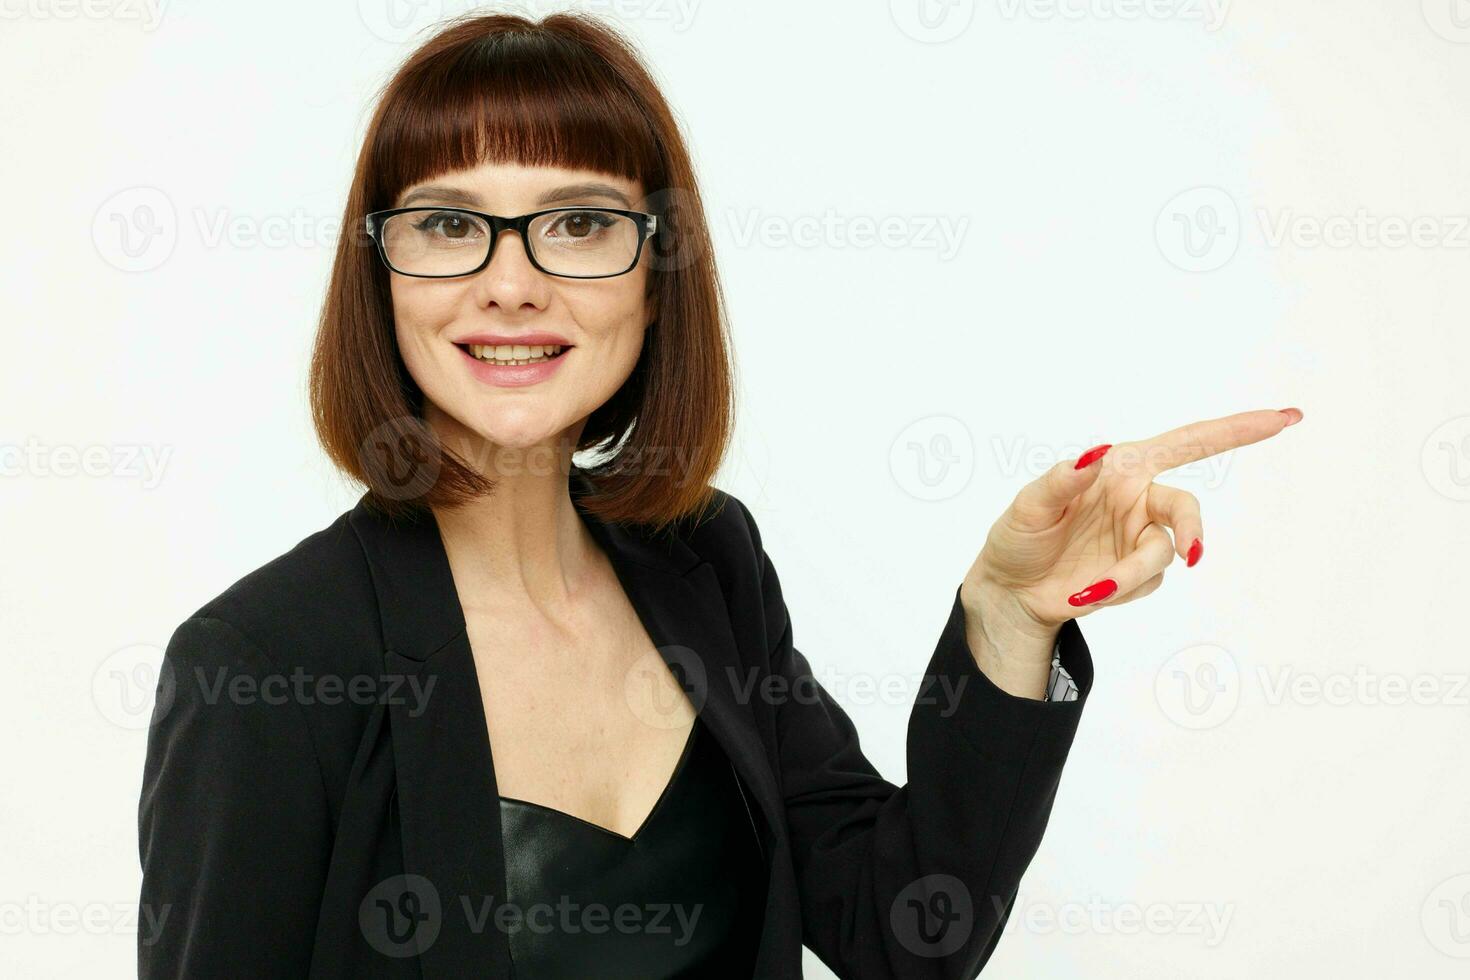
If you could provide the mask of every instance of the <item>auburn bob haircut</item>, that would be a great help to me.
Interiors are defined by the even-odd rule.
[[[610,26],[588,15],[561,12],[535,21],[507,13],[454,19],[416,50],[384,86],[369,124],[354,172],[312,356],[308,394],[318,438],[337,467],[367,487],[368,505],[391,517],[421,517],[429,506],[452,507],[493,491],[495,484],[434,437],[423,420],[424,398],[397,350],[388,276],[363,225],[366,213],[391,207],[404,188],[447,172],[490,162],[589,169],[641,182],[659,226],[645,253],[657,316],[632,375],[618,392],[589,417],[575,449],[599,456],[597,464],[580,467],[591,483],[583,505],[603,520],[663,526],[704,511],[715,497],[710,481],[724,458],[733,422],[733,380],[726,319],[706,219],[687,149],[668,105],[630,42]]]

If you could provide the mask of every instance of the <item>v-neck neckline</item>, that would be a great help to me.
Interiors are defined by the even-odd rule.
[[[505,808],[498,805],[492,740],[488,737],[481,686],[459,598],[438,526],[431,512],[415,511],[402,518],[383,514],[365,493],[348,517],[346,529],[361,545],[379,615],[378,630],[386,676],[435,686],[419,711],[402,695],[380,699],[391,744],[404,871],[438,883],[454,882],[457,895],[506,894]],[[584,520],[612,560],[619,580],[665,663],[679,674],[699,717],[704,744],[718,748],[752,796],[746,803],[755,819],[767,866],[783,849],[782,793],[747,706],[734,685],[719,681],[739,676],[745,663],[731,617],[732,603],[708,542],[696,548],[685,533],[656,533],[644,524],[604,520],[582,507]],[[426,974],[452,976],[483,972],[510,973],[508,938],[490,937],[465,917],[446,916],[437,941],[422,953]],[[578,839],[627,850],[629,841],[604,829]],[[589,475],[574,467],[569,481],[578,498],[593,485]],[[634,835],[662,828],[678,796],[660,803],[660,816]]]
[[[643,835],[663,809],[666,801],[673,793],[687,769],[693,751],[701,721],[697,714],[676,765],[658,798],[631,836],[626,836],[612,829],[554,807],[525,799],[500,795],[499,799],[502,804],[508,803],[533,809],[551,816],[567,820],[613,838],[630,845],[636,843]]]

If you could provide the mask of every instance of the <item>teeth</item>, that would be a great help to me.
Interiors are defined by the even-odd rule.
[[[469,344],[472,355],[478,359],[499,364],[515,365],[539,362],[560,354],[562,349],[561,345],[506,345],[490,346]]]

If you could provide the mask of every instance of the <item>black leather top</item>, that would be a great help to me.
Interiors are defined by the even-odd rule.
[[[737,776],[718,741],[697,717],[673,776],[642,826],[629,838],[548,806],[501,796],[500,803],[509,902],[516,914],[505,921],[517,980],[662,980],[681,977],[750,977],[763,923],[768,872]]]

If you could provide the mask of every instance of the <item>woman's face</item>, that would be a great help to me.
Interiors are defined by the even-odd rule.
[[[437,279],[390,274],[397,344],[410,374],[426,396],[425,419],[445,444],[477,454],[469,461],[483,467],[495,458],[479,454],[546,446],[557,449],[578,436],[587,416],[611,397],[629,376],[641,352],[645,331],[657,313],[648,291],[648,246],[631,272],[610,278],[576,279],[545,274],[531,264],[521,237],[507,229],[496,240],[489,265],[474,275]],[[444,174],[404,189],[392,206],[460,206],[505,217],[556,207],[581,205],[643,210],[641,184],[600,172],[486,163],[475,168]],[[473,357],[471,345],[559,345],[564,349],[548,363],[504,366]],[[528,352],[511,349],[500,352],[520,360]],[[579,223],[570,233],[586,233]]]

